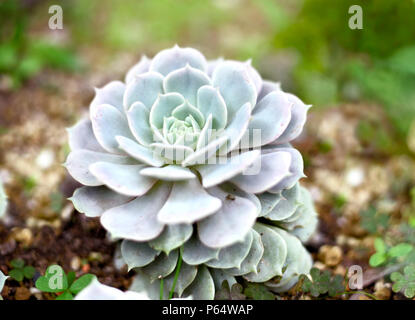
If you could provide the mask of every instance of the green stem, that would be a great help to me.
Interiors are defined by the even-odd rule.
[[[172,299],[174,294],[175,287],[178,280],[179,275],[182,263],[182,256],[181,249],[179,249],[179,253],[178,260],[177,264],[176,271],[173,282],[171,290],[170,289],[169,299]]]
[[[160,300],[163,300],[164,296],[164,280],[162,277],[160,280]]]
[[[347,292],[343,292],[336,295],[349,294],[362,294],[367,296],[374,300],[379,300],[376,298],[377,297],[373,295],[364,291],[345,291]]]

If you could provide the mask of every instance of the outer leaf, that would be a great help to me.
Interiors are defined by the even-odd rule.
[[[132,201],[124,205],[110,209],[101,216],[101,224],[115,237],[119,237],[135,241],[146,241],[151,240],[158,236],[163,231],[163,225],[157,219],[157,214],[167,198],[170,189],[169,185],[164,184],[155,187],[147,194]]]
[[[121,245],[121,249],[122,257],[127,265],[129,270],[138,267],[142,267],[147,265],[154,261],[160,252],[153,249],[146,243],[124,240]]]
[[[186,243],[191,236],[193,232],[193,227],[188,224],[180,224],[178,225],[170,225],[166,226],[164,230],[161,235],[160,235],[155,239],[149,242],[150,247],[156,250],[162,251],[168,254],[173,250],[176,249]]]
[[[141,175],[140,171],[146,166],[142,165],[125,165],[102,162],[96,162],[89,166],[89,171],[100,181],[113,190],[121,194],[128,196],[141,196],[147,192],[153,186],[156,181],[155,179]]]
[[[222,207],[214,214],[203,220],[198,222],[198,232],[201,242],[212,248],[222,248],[243,240],[253,225],[257,215],[257,208],[253,202],[247,199],[227,193],[216,187],[209,189],[209,193],[222,200]]]
[[[215,268],[224,269],[233,268],[237,268],[239,269],[242,263],[247,256],[249,252],[252,245],[253,237],[252,233],[250,231],[246,236],[243,242],[237,243],[231,246],[221,249],[219,253],[218,259],[213,259],[205,263],[208,267]]]
[[[109,152],[114,153],[121,153],[118,147],[118,143],[116,140],[116,136],[123,136],[127,138],[133,138],[128,126],[127,122],[123,113],[122,113],[114,107],[107,104],[102,104],[104,105],[99,105],[93,109],[91,109],[91,119],[93,131],[95,136],[99,143],[103,148]]]
[[[263,244],[264,248],[264,252],[263,256],[260,261],[258,267],[258,272],[249,274],[244,276],[248,281],[257,282],[264,282],[269,280],[274,277],[283,274],[282,269],[285,263],[287,255],[287,247],[285,242],[282,237],[270,228],[265,225],[259,223],[255,223],[254,229],[261,235],[261,240]]]
[[[192,283],[185,291],[183,295],[186,297],[191,296],[195,300],[213,300],[215,293],[215,286],[211,275],[208,269],[204,265],[198,266],[198,271],[197,275],[195,279]]]
[[[157,217],[160,222],[168,224],[176,224],[185,223],[189,224],[211,215],[219,209],[222,205],[221,200],[216,197],[212,196],[205,191],[197,180],[194,179],[186,181],[174,183],[172,191],[170,194],[168,199],[165,204],[159,212]]]
[[[106,210],[113,208],[131,201],[133,197],[122,195],[111,190],[106,187],[82,187],[77,189],[76,189],[73,195],[69,200],[73,203],[76,210],[84,214],[88,217],[98,217],[102,215]]]
[[[219,255],[219,249],[210,248],[202,244],[199,240],[195,234],[190,240],[185,243],[182,249],[182,257],[184,261],[188,264],[193,265],[200,265],[212,259],[217,259]]]
[[[178,251],[176,250],[171,252],[168,256],[163,253],[158,256],[155,261],[141,269],[149,277],[152,282],[157,279],[164,278],[171,274],[174,270],[176,266],[178,257]]]

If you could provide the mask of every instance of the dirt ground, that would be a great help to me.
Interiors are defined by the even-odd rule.
[[[58,263],[67,271],[74,270],[79,275],[89,272],[95,274],[101,282],[122,289],[127,289],[134,274],[113,265],[117,246],[108,240],[98,220],[87,218],[74,210],[72,204],[66,200],[77,186],[62,166],[68,150],[65,128],[73,125],[84,112],[93,96],[93,85],[100,86],[122,74],[132,60],[121,57],[107,71],[98,71],[99,76],[78,75],[78,76],[44,72],[27,83],[19,91],[0,91],[0,174],[9,197],[9,214],[5,221],[0,223],[0,269],[7,275],[11,268],[10,261],[19,257],[36,269],[38,277],[51,264]],[[312,192],[320,217],[319,230],[307,247],[313,255],[316,268],[332,270],[336,274],[345,275],[347,268],[352,265],[360,265],[365,273],[365,290],[383,299],[401,299],[403,295],[391,293],[390,284],[383,282],[381,269],[371,269],[368,265],[368,259],[374,251],[373,244],[374,237],[361,228],[360,213],[372,204],[386,206],[391,218],[400,221],[402,209],[409,201],[406,196],[408,187],[415,174],[413,159],[404,154],[397,156],[382,153],[366,141],[360,141],[355,132],[361,119],[368,119],[387,128],[388,122],[378,106],[366,104],[337,106],[322,110],[316,108],[312,109],[305,132],[295,144],[304,156],[307,178],[302,181]],[[41,293],[34,289],[34,281],[25,280],[21,282],[8,280],[2,292],[4,299],[53,299],[51,295]],[[305,298],[291,292],[282,296],[285,299]],[[361,299],[365,296],[354,295],[353,299]],[[341,296],[335,299],[349,299],[349,296]]]

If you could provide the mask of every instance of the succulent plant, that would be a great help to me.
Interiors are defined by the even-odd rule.
[[[3,185],[1,179],[0,182],[0,219],[3,218],[6,213],[7,205],[7,197],[5,193]]]
[[[138,271],[132,288],[137,291],[144,291],[151,299],[160,298],[160,285],[164,286],[166,299],[170,289],[179,297],[191,296],[196,299],[214,299],[215,290],[226,279],[230,285],[240,276],[251,282],[265,282],[276,291],[283,291],[296,282],[298,273],[307,273],[311,265],[311,259],[301,243],[307,240],[316,227],[317,219],[310,195],[298,182],[304,176],[302,155],[288,143],[302,132],[309,106],[293,95],[282,91],[277,83],[263,80],[250,63],[219,59],[209,62],[197,49],[176,47],[159,52],[153,59],[144,58],[128,72],[124,82],[114,81],[97,90],[91,105],[89,119],[84,119],[68,130],[71,151],[65,164],[71,176],[85,186],[76,190],[71,199],[76,209],[90,217],[99,217],[104,228],[116,239],[122,239],[121,249],[122,255],[129,268]]]
[[[3,299],[1,295],[1,291],[3,290],[4,284],[8,277],[9,276],[5,276],[2,272],[1,270],[0,273],[0,300],[4,300]]]

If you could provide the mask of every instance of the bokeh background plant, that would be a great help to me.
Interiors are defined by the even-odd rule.
[[[377,253],[374,240],[381,237],[387,251],[403,243],[413,245],[413,206],[415,132],[414,117],[414,4],[412,0],[393,1],[381,0],[377,1],[271,0],[247,0],[211,1],[197,0],[123,1],[123,5],[111,0],[74,1],[4,0],[0,4],[0,171],[9,200],[8,212],[0,226],[0,269],[6,275],[12,268],[10,261],[21,257],[43,273],[51,263],[59,263],[67,270],[95,273],[106,284],[126,289],[132,279],[112,261],[117,254],[96,222],[81,218],[66,200],[76,187],[60,165],[65,160],[68,150],[65,127],[70,127],[82,116],[94,94],[93,87],[99,87],[115,78],[121,79],[126,70],[145,52],[151,55],[176,43],[198,48],[209,58],[220,56],[240,60],[252,57],[252,63],[265,78],[281,82],[284,90],[292,92],[313,106],[305,133],[294,145],[304,154],[307,185],[316,202],[321,222],[318,236],[308,246],[315,259],[317,267],[344,275],[349,265],[360,264],[365,272],[365,289],[383,298],[404,299],[404,293],[392,293],[392,277],[383,274],[392,266],[405,277],[402,263],[411,263],[406,256],[389,257],[379,265],[369,265],[370,256]],[[2,294],[7,299],[37,298],[26,291],[35,284],[27,279],[20,284],[8,279]],[[48,7],[52,4],[61,4],[64,14],[64,30],[48,30]],[[222,291],[222,297],[270,297],[262,289],[245,287]],[[359,3],[363,9],[363,30],[350,30],[347,24],[349,17],[348,6]],[[49,243],[51,238],[66,250],[58,254]],[[302,294],[290,293],[283,298],[300,298]],[[78,242],[89,243],[84,249]]]

